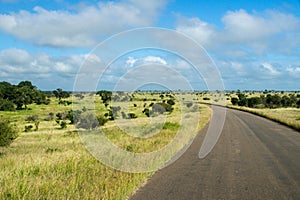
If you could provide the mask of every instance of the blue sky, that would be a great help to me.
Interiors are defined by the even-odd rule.
[[[170,29],[186,35],[203,46],[219,70],[224,84],[226,90],[239,89],[262,90],[266,89],[285,90],[300,90],[300,0],[283,1],[277,0],[272,1],[260,0],[247,1],[243,0],[226,1],[182,0],[154,0],[150,1],[136,0],[102,1],[85,1],[49,0],[45,1],[31,0],[24,1],[18,0],[0,0],[0,81],[7,81],[15,84],[23,80],[30,80],[42,90],[52,90],[59,87],[68,90],[73,90],[75,79],[81,66],[89,57],[100,61],[102,55],[90,53],[99,43],[115,34],[135,28],[152,27],[158,27]],[[207,89],[201,76],[196,76],[191,65],[175,55],[161,51],[140,49],[141,50],[120,56],[106,72],[98,84],[98,88],[113,89],[114,85],[123,78],[139,80],[136,76],[147,75],[147,79],[157,81],[158,75],[175,88],[182,89],[176,80],[179,74],[189,81],[194,89]],[[132,77],[128,76],[132,68],[136,69],[145,65],[153,65],[153,69],[150,73],[150,68],[140,68],[144,74],[136,73]]]

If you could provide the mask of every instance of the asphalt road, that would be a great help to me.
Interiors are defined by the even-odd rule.
[[[135,200],[158,199],[214,199],[237,199],[241,200],[246,199],[264,200],[269,199],[300,199],[300,133],[291,129],[266,119],[247,113],[235,110],[227,109],[226,118],[222,133],[216,145],[210,154],[205,159],[199,159],[198,154],[206,132],[207,126],[203,129],[186,152],[175,162],[171,165],[156,172],[150,180],[129,199]],[[214,114],[225,108],[216,108]]]

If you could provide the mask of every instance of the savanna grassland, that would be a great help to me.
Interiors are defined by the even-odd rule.
[[[9,145],[5,147],[0,147],[0,199],[126,199],[152,176],[155,171],[143,172],[138,171],[131,173],[109,167],[101,162],[91,154],[90,149],[87,145],[83,145],[84,141],[96,140],[104,136],[117,147],[126,151],[139,154],[159,151],[176,140],[174,147],[164,158],[163,162],[167,161],[172,155],[182,148],[185,142],[191,140],[197,133],[210,119],[212,112],[207,104],[219,104],[230,107],[249,111],[275,120],[293,127],[299,130],[300,123],[299,100],[300,96],[298,92],[276,92],[272,91],[256,92],[228,92],[224,93],[196,92],[192,93],[186,92],[121,92],[111,93],[103,90],[97,93],[76,93],[68,95],[62,91],[57,91],[61,96],[48,93],[40,98],[42,103],[28,101],[26,105],[22,104],[21,109],[15,109],[10,102],[3,102],[11,111],[0,111],[0,119],[8,119],[17,131],[18,137]],[[178,134],[181,130],[182,135]]]
[[[245,91],[241,92],[239,91],[225,92],[222,97],[226,98],[226,106],[236,109],[242,110],[256,114],[278,122],[291,127],[297,130],[300,130],[300,92],[272,91]],[[203,92],[198,95],[201,102],[206,103],[219,104],[218,98],[220,95],[216,93]]]
[[[194,95],[179,93],[181,94],[139,92],[137,93],[117,93],[118,97],[114,101],[105,103],[99,95],[85,93],[73,95],[67,98],[58,99],[52,95],[47,105],[34,103],[28,104],[26,109],[11,111],[0,111],[0,117],[8,119],[14,124],[19,136],[7,147],[1,147],[0,162],[0,199],[125,199],[144,183],[155,172],[141,173],[132,173],[124,172],[108,167],[93,157],[82,143],[79,133],[87,133],[101,129],[107,138],[120,148],[130,152],[149,152],[159,150],[172,141],[179,129],[189,132],[189,124],[182,124],[183,118],[196,126],[197,130],[201,129],[210,119],[211,111],[209,107],[198,103]],[[74,109],[80,108],[80,113],[96,112],[97,119],[101,119],[100,127],[85,123],[79,116],[77,120],[67,117]],[[80,107],[78,101],[83,101],[85,106]],[[198,132],[189,133],[191,138]],[[90,108],[88,102],[95,102]],[[193,117],[200,112],[199,118]],[[72,101],[77,104],[68,104]],[[135,126],[126,126],[133,123]],[[81,123],[81,127],[76,126]]]

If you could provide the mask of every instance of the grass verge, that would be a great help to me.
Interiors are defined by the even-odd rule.
[[[264,108],[266,109],[247,108],[247,107],[234,106],[230,105],[231,106],[227,106],[227,107],[239,110],[248,112],[256,115],[261,116],[279,123],[290,127],[298,131],[300,131],[300,109],[296,108],[284,108],[270,109]]]

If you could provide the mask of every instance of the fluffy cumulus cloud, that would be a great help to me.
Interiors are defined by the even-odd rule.
[[[216,36],[216,31],[213,25],[211,25],[203,21],[202,21],[198,18],[186,18],[182,16],[178,16],[177,28],[176,26],[177,31],[181,32],[192,38],[197,40],[201,45],[209,46]]]
[[[249,13],[244,10],[239,10],[237,11],[228,11],[221,20],[224,27],[221,29],[214,28],[214,25],[206,23],[197,18],[193,18],[189,19],[181,17],[179,19],[176,29],[196,39],[199,43],[204,45],[207,48],[211,50],[211,47],[222,48],[231,48],[233,45],[247,47],[253,52],[259,54],[263,53],[267,51],[280,52],[283,50],[279,47],[286,49],[290,48],[290,53],[292,53],[294,49],[298,47],[300,43],[299,35],[300,27],[300,19],[290,14],[282,13],[281,12],[268,10],[263,13]],[[273,48],[275,43],[278,48]]]
[[[64,57],[56,57],[43,53],[35,54],[31,54],[24,50],[20,49],[13,48],[0,51],[0,67],[1,77],[8,81],[15,83],[22,80],[43,81],[46,89],[48,89],[46,85],[50,86],[52,89],[56,84],[59,88],[59,80],[64,81],[68,78],[68,86],[71,86],[75,80],[72,80],[76,75],[81,63],[86,59],[86,55],[72,55]]]
[[[176,29],[177,30],[193,38],[205,47],[212,56],[219,68],[224,79],[225,85],[229,88],[243,87],[252,88],[264,87],[273,88],[282,88],[288,80],[295,83],[299,77],[299,64],[295,58],[300,56],[299,46],[300,44],[300,18],[293,15],[272,10],[267,10],[261,13],[254,12],[250,13],[244,10],[238,10],[236,11],[229,11],[222,17],[221,21],[223,24],[222,28],[217,28],[213,25],[196,18],[189,18],[179,17]],[[287,88],[297,89],[295,84],[286,85]],[[249,82],[256,82],[256,84],[249,84]]]
[[[70,11],[64,10],[48,10],[41,7],[34,7],[33,12],[25,11],[23,10],[15,13],[5,14],[0,14],[0,30],[13,35],[18,38],[29,41],[39,45],[46,45],[60,47],[83,47],[95,45],[100,39],[130,28],[145,26],[150,26],[154,24],[160,12],[159,12],[165,5],[167,1],[150,1],[128,0],[116,2],[104,2],[100,3],[96,6],[80,6],[79,9]]]

